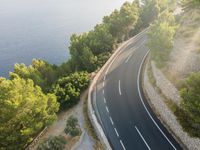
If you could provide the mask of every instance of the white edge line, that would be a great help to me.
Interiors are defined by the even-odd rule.
[[[112,125],[114,124],[114,123],[111,117],[109,117]]]
[[[116,128],[114,128],[115,132],[117,136],[118,138],[119,136],[119,134]]]
[[[146,106],[144,103],[144,101],[141,95],[140,88],[139,84],[141,71],[142,67],[143,64],[145,59],[147,56],[149,52],[150,51],[148,51],[145,56],[144,56],[142,61],[140,65],[139,72],[138,70],[137,84],[139,95],[141,101],[146,111],[153,122],[159,130],[169,143],[174,149],[175,150],[176,150],[176,148],[164,133],[160,128],[151,115]]]
[[[123,148],[123,150],[127,150],[126,149],[122,141],[120,139],[120,143]]]
[[[119,94],[122,95],[121,90],[121,84],[119,79],[119,87],[118,85],[119,89]]]
[[[106,105],[106,110],[109,114],[109,110],[107,106]]]
[[[149,150],[151,150],[151,149],[142,135],[138,129],[136,125],[135,128],[138,133],[147,147]]]

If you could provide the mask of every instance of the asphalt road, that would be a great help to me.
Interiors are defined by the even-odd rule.
[[[111,146],[114,150],[177,150],[182,149],[180,146],[161,123],[157,118],[151,109],[146,100],[141,90],[139,73],[144,56],[147,54],[148,50],[145,45],[146,39],[146,33],[144,32],[133,39],[132,39],[130,43],[126,46],[122,48],[118,54],[106,68],[100,76],[96,85],[96,88],[92,94],[93,107],[96,115],[108,139]]]

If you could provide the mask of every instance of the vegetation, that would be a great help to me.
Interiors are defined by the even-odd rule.
[[[185,87],[183,87],[180,93],[181,93],[181,99],[182,97],[181,106],[182,110],[177,110],[179,111],[177,115],[178,115],[180,122],[185,130],[192,136],[200,137],[200,72],[199,72],[191,75],[186,81]]]
[[[56,96],[52,94],[44,94],[39,86],[34,86],[32,79],[24,80],[18,76],[14,76],[16,77],[12,80],[7,80],[4,78],[0,78],[0,115],[1,113],[0,120],[0,141],[1,141],[0,145],[1,149],[23,149],[26,144],[32,141],[32,137],[36,135],[42,128],[51,123],[56,119],[56,112],[58,111],[59,105],[56,100]]]
[[[15,75],[17,75],[22,78],[25,79],[32,79],[36,85],[40,86],[43,90],[45,92],[49,91],[49,90],[51,86],[56,80],[58,76],[57,72],[57,67],[54,65],[52,65],[47,62],[42,60],[38,60],[34,59],[32,62],[33,63],[29,66],[24,65],[26,64],[15,64],[14,67],[14,73],[10,74],[10,77],[11,79],[15,77]]]
[[[200,0],[183,0],[182,3],[183,8],[186,10],[194,9],[195,8],[199,9],[200,5]]]
[[[158,67],[162,67],[168,59],[170,53],[173,47],[173,41],[177,26],[175,23],[175,19],[172,13],[171,13],[167,11],[163,13],[162,13],[156,21],[150,26],[150,30],[148,34],[148,41],[147,45],[151,51],[151,55],[153,60],[155,60],[156,64]]]
[[[70,116],[68,120],[67,121],[65,131],[66,134],[68,134],[73,137],[80,135],[81,131],[78,125],[78,119],[73,116]]]
[[[62,136],[54,136],[56,137],[51,137],[41,143],[40,144],[37,149],[38,150],[64,150],[65,144],[67,143],[64,137]]]
[[[89,73],[92,72],[103,65],[107,60],[119,42],[121,42],[136,34],[151,23],[154,19],[158,17],[158,12],[165,9],[166,0],[144,0],[141,7],[138,0],[137,0],[133,2],[125,2],[119,10],[115,10],[112,14],[103,18],[103,22],[95,27],[92,31],[78,35],[75,34],[71,36],[71,44],[69,48],[70,49],[71,59],[59,66],[49,64],[48,62],[41,60],[33,60],[31,65],[27,66],[23,64],[16,64],[14,67],[14,72],[10,74],[10,79],[0,78],[0,113],[2,114],[0,118],[0,149],[23,149],[42,129],[42,128],[51,123],[55,120],[58,109],[69,108],[78,102],[81,92],[86,89],[89,83]],[[62,149],[63,147],[61,137],[53,137],[44,142],[38,149]],[[69,121],[65,132],[75,136],[78,130],[72,130],[68,128],[71,123]],[[159,28],[169,27],[167,23],[167,25],[163,25]]]
[[[68,108],[71,106],[72,106],[78,102],[81,92],[86,89],[89,83],[89,74],[86,72],[76,72],[68,76],[60,78],[56,83],[54,86],[53,91],[57,97],[57,99],[60,104],[61,108]]]

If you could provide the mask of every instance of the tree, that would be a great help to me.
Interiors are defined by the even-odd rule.
[[[94,70],[95,68],[95,64],[97,59],[93,53],[92,52],[90,48],[88,43],[89,43],[88,33],[86,33],[79,35],[80,36],[73,34],[70,39],[71,40],[71,44],[69,48],[70,50],[72,64],[75,65],[72,67],[76,69],[73,71],[81,71],[86,70],[84,71],[89,71],[89,72]]]
[[[158,18],[159,14],[166,9],[167,9],[168,5],[168,4],[167,0],[144,0],[141,2],[145,5],[142,7],[141,16],[140,14],[141,21],[143,26],[146,27],[150,25],[154,20]]]
[[[148,33],[148,41],[147,45],[151,51],[151,55],[153,60],[155,60],[156,64],[158,67],[162,67],[168,59],[170,53],[173,47],[173,41],[177,26],[176,27],[175,20],[172,14],[167,12],[167,13],[162,14],[150,27],[150,29]]]
[[[50,124],[56,119],[56,112],[58,111],[59,105],[56,100],[55,95],[51,94],[44,94],[39,86],[34,86],[33,81],[29,79],[25,80],[16,75],[13,80],[8,80],[4,78],[0,78],[0,115],[1,113],[0,120],[0,149],[23,149],[26,144],[32,141],[33,137],[41,131],[41,129]]]
[[[88,46],[91,50],[94,55],[97,55],[101,53],[107,52],[111,52],[113,50],[113,46],[115,43],[114,39],[111,33],[109,32],[108,27],[108,26],[104,24],[100,24],[100,25],[95,26],[94,30],[89,32],[88,36],[89,40],[89,42]]]
[[[70,116],[66,123],[65,133],[70,135],[74,137],[75,136],[79,135],[81,131],[80,130],[79,126],[78,125],[78,119],[73,116]]]
[[[137,3],[133,2],[134,3],[125,2],[122,6],[120,10],[121,11],[116,10],[109,16],[105,16],[103,19],[103,23],[107,25],[108,25],[109,32],[111,33],[113,37],[117,39],[117,41],[121,41],[125,38],[123,37],[127,38],[129,37],[129,33],[134,27],[137,22],[139,15],[139,9]]]
[[[24,79],[32,79],[36,85],[40,86],[46,94],[49,90],[49,89],[53,83],[54,83],[57,78],[57,67],[49,64],[48,62],[41,60],[39,60],[33,59],[32,64],[29,66],[24,65],[26,64],[15,64],[14,66],[14,74],[12,72],[10,75],[10,77],[12,80],[15,75],[13,75],[16,74],[19,76]]]
[[[181,93],[181,99],[182,97],[181,104],[182,108],[185,112],[187,117],[185,121],[187,121],[187,125],[184,124],[183,128],[184,127],[188,132],[189,130],[190,135],[200,137],[200,72],[199,72],[191,75],[186,81],[186,86],[183,88],[182,89],[180,93]],[[183,122],[182,123],[183,125]]]
[[[54,92],[57,97],[58,101],[60,104],[61,108],[69,107],[77,103],[79,99],[81,92],[86,89],[89,83],[89,74],[86,72],[75,72],[75,73],[68,75],[70,76],[60,78],[54,86],[53,91],[54,89]]]
[[[67,143],[64,137],[62,136],[54,136],[56,137],[51,137],[41,143],[40,144],[37,149],[38,150],[64,150],[65,146],[66,142]]]

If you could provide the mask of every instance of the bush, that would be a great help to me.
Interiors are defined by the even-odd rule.
[[[81,131],[78,125],[78,119],[73,116],[70,116],[68,120],[67,121],[65,131],[65,133],[71,135],[73,137],[80,135]]]
[[[54,136],[56,137],[51,137],[41,143],[40,144],[37,149],[38,150],[63,150],[65,146],[66,142],[67,143],[64,137],[62,136]]]
[[[89,83],[89,74],[86,72],[75,72],[75,73],[68,75],[70,76],[60,78],[57,82],[53,87],[53,90],[55,94],[57,97],[59,104],[60,102],[61,109],[66,108],[68,108],[72,106],[77,103],[80,97],[81,92],[86,89]]]
[[[193,136],[200,137],[200,71],[199,73],[195,73],[190,76],[186,81],[186,83],[185,87],[182,88],[180,94],[181,92],[181,97],[182,99],[181,104],[183,111],[182,111],[183,113],[179,115],[179,119],[185,130],[189,132],[189,134]],[[183,118],[183,117],[184,114],[184,119],[180,119]]]

